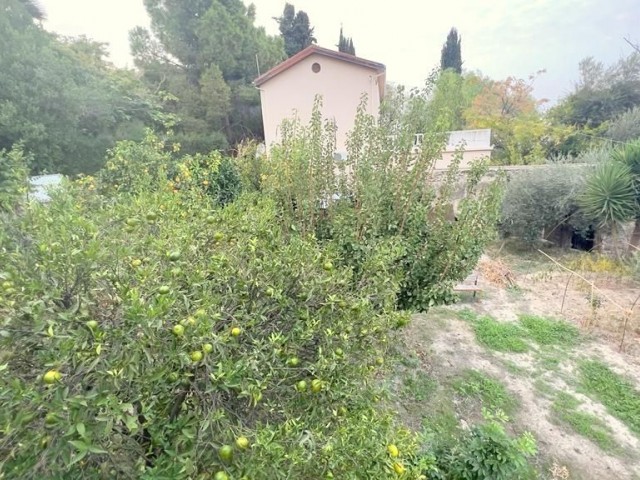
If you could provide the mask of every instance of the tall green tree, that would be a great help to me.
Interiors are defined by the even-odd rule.
[[[457,28],[452,28],[449,33],[441,51],[441,70],[453,69],[456,73],[461,74],[462,72],[461,39],[456,29]]]
[[[10,150],[14,144],[22,143],[25,153],[32,157],[31,167],[34,174],[48,171],[69,174],[94,172],[102,166],[106,150],[122,139],[142,139],[145,126],[156,125],[155,117],[158,112],[153,99],[133,73],[116,69],[105,60],[105,45],[83,38],[61,38],[45,31],[35,21],[42,17],[42,12],[33,10],[35,3],[15,0],[1,0],[0,7],[3,13],[0,17],[0,149]]]
[[[337,46],[339,51],[345,53],[352,55],[356,55],[354,46],[352,38],[344,36],[342,26],[340,32],[339,41]]]
[[[282,38],[268,36],[263,28],[255,25],[255,6],[246,7],[241,0],[145,0],[145,6],[151,18],[151,31],[136,27],[129,35],[136,66],[143,72],[144,79],[153,90],[163,92],[167,109],[180,119],[175,127],[176,137],[187,153],[227,148],[248,137],[263,138],[259,92],[252,85],[252,81],[259,75],[286,57]]]
[[[282,15],[274,18],[279,25],[279,29],[284,42],[285,53],[290,57],[307,47],[316,42],[316,38],[313,36],[314,28],[310,26],[310,21],[307,13],[301,10],[297,12],[292,4],[286,3]]]
[[[580,78],[573,92],[564,98],[552,111],[552,115],[557,121],[583,128],[593,128],[606,127],[605,123],[611,121],[628,110],[640,105],[640,53],[635,52],[608,67],[592,58],[587,58],[581,61],[579,66]]]

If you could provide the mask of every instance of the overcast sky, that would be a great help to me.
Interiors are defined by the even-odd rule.
[[[608,64],[631,52],[623,36],[640,44],[640,0],[444,0],[436,2],[421,0],[290,0],[296,7],[308,13],[320,46],[332,48],[337,44],[340,26],[344,27],[345,35],[352,37],[358,56],[384,63],[387,67],[387,76],[390,81],[411,86],[421,86],[431,69],[439,64],[440,50],[450,28],[455,25],[462,37],[462,56],[465,69],[478,70],[497,80],[512,75],[524,78],[541,69],[548,71],[536,80],[536,95],[554,100],[570,92],[577,77],[577,65],[580,59],[591,56]],[[110,43],[111,61],[120,66],[132,66],[128,44],[128,31],[137,25],[147,26],[149,22],[141,0],[39,0],[48,17],[45,28],[66,35],[86,35],[96,40]],[[254,0],[257,7],[257,22],[273,34],[277,34],[277,23],[271,18],[281,14],[285,0]]]

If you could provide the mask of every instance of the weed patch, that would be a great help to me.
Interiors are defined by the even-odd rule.
[[[402,395],[410,398],[416,401],[423,401],[428,399],[435,391],[437,387],[436,381],[422,371],[418,371],[403,379],[403,386]]]
[[[517,399],[509,393],[503,384],[499,381],[478,371],[472,370],[467,370],[460,379],[455,382],[453,386],[456,391],[464,396],[477,398],[483,403],[483,407],[491,409],[499,409],[510,415],[514,412],[518,404]]]
[[[600,401],[612,415],[624,422],[633,432],[640,435],[640,393],[630,382],[614,372],[606,365],[598,361],[586,361],[579,366],[580,380],[585,391]]]
[[[478,316],[478,314],[472,310],[467,308],[464,309],[456,311],[456,315],[459,319],[470,322],[477,320]]]
[[[529,337],[541,345],[551,345],[574,346],[579,342],[580,338],[579,330],[574,326],[566,322],[533,315],[522,314],[519,317],[520,322],[527,332]]]
[[[576,408],[580,405],[580,401],[571,395],[560,391],[553,403],[552,408],[553,413],[556,418],[563,423],[568,425],[577,433],[591,440],[604,450],[609,451],[615,449],[616,444],[611,434],[611,430],[602,419],[592,414],[580,411]]]
[[[501,323],[489,317],[485,316],[478,319],[474,326],[474,329],[478,342],[491,349],[503,352],[510,352],[519,353],[526,352],[529,348],[528,344],[523,340],[523,330],[517,325],[506,323]]]

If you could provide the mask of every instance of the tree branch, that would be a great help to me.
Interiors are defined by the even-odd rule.
[[[640,53],[640,45],[632,43],[630,40],[625,37],[622,38],[637,52]]]

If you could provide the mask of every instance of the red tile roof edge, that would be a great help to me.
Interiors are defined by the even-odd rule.
[[[317,54],[322,55],[339,60],[371,69],[379,73],[385,73],[386,69],[385,65],[380,63],[368,60],[345,53],[331,50],[315,45],[311,45],[284,61],[277,65],[254,80],[254,85],[259,86],[313,54]]]

